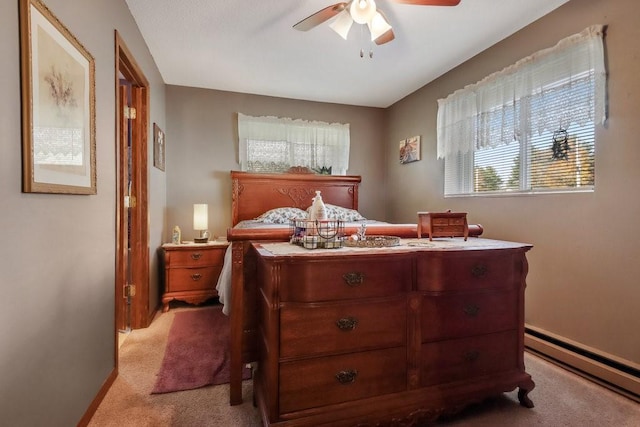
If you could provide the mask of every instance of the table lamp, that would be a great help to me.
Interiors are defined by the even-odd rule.
[[[206,243],[209,237],[208,228],[208,204],[194,204],[193,226],[194,230],[199,231],[199,237],[194,238],[194,243]]]

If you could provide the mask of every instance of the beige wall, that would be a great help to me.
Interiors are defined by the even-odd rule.
[[[191,204],[198,202],[210,203],[214,216],[210,230],[222,235],[230,222],[230,193],[229,170],[237,168],[236,112],[350,123],[352,131],[351,174],[362,175],[361,210],[366,216],[394,221],[415,221],[416,210],[468,210],[470,221],[484,224],[487,237],[533,242],[527,293],[527,322],[628,361],[640,363],[638,302],[640,298],[638,251],[640,200],[636,187],[640,177],[639,92],[640,59],[635,41],[640,40],[640,9],[635,0],[574,0],[386,110],[326,104],[170,86],[166,88],[123,0],[96,0],[89,2],[47,0],[47,4],[96,58],[98,195],[92,196],[25,194],[21,193],[21,163],[18,1],[0,0],[0,142],[0,193],[4,240],[0,258],[0,292],[4,301],[0,315],[0,409],[3,425],[76,425],[114,366],[115,166],[114,28],[118,30],[151,84],[151,119],[167,132],[166,173],[154,168],[149,151],[149,178],[151,281],[151,307],[157,305],[157,269],[155,250],[169,235],[169,228],[178,223],[188,239],[194,235],[191,229]],[[597,131],[596,192],[589,194],[444,199],[442,195],[442,162],[435,159],[436,99],[597,22],[609,25],[606,43],[609,73],[609,122]],[[423,136],[423,160],[405,165],[397,164],[398,140],[415,135]]]
[[[118,30],[151,84],[151,120],[164,124],[164,86],[156,67],[123,0],[95,0],[88,2],[61,0],[45,0],[48,6],[96,59],[96,98],[97,196],[22,194],[21,189],[21,138],[18,0],[0,0],[0,112],[0,191],[3,246],[0,250],[0,294],[3,300],[0,319],[0,424],[9,426],[28,425],[69,426],[76,425],[114,367],[115,217],[115,94],[114,28]],[[165,194],[164,174],[155,170],[150,172],[150,246],[156,248],[163,239]]]
[[[363,183],[360,187],[360,210],[366,217],[379,218],[384,217],[384,171],[385,163],[383,146],[386,129],[385,110],[381,109],[339,105],[175,86],[167,86],[166,94],[167,100],[167,224],[170,229],[175,225],[180,226],[184,239],[191,240],[196,234],[192,227],[193,203],[209,203],[210,230],[215,236],[226,235],[226,229],[231,226],[231,189],[230,170],[239,170],[238,157],[237,112],[255,116],[274,116],[330,122],[349,123],[351,132],[351,148],[348,174],[361,175]]]
[[[640,363],[640,316],[637,311],[640,300],[640,268],[638,239],[640,235],[640,194],[637,189],[640,182],[640,145],[637,138],[640,133],[640,60],[637,43],[640,38],[640,6],[636,0],[573,0],[399,102],[389,109],[389,132],[387,140],[388,219],[394,221],[414,220],[416,211],[449,209],[468,212],[470,222],[484,224],[486,237],[529,242],[535,245],[528,257],[530,265],[526,295],[526,323],[631,362]],[[437,99],[478,80],[536,51],[553,45],[562,38],[578,32],[592,24],[608,24],[605,44],[609,77],[609,119],[604,127],[598,126],[596,133],[596,188],[594,193],[495,197],[443,197],[443,160],[435,160]],[[395,160],[398,140],[418,134],[423,136],[423,161],[400,166]]]

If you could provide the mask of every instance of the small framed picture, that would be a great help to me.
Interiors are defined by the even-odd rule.
[[[401,164],[409,163],[415,161],[420,160],[420,136],[415,136],[410,138],[400,141],[399,146],[399,159]]]
[[[154,125],[154,166],[159,169],[163,171],[165,170],[165,134],[155,122]]]

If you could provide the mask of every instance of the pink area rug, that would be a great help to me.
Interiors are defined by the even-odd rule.
[[[229,335],[230,327],[229,318],[223,314],[221,305],[193,310],[177,312],[170,329],[165,353],[155,385],[151,394],[155,394],[194,389],[206,386],[226,383],[230,382],[229,357]],[[243,373],[244,380],[250,378],[250,371],[247,367]]]

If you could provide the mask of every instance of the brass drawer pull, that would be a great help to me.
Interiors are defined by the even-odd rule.
[[[464,313],[468,315],[468,316],[475,317],[478,315],[480,309],[477,305],[473,304],[468,304],[470,305],[466,305],[463,309]]]
[[[471,351],[466,352],[463,357],[466,362],[472,362],[476,361],[479,357],[480,354],[479,351],[475,350],[471,350]]]
[[[201,279],[202,278],[202,274],[198,273],[195,273],[191,275],[192,280],[197,281]]]
[[[358,321],[356,318],[352,317],[346,317],[340,319],[336,321],[336,325],[340,330],[345,331],[353,331],[358,323]]]
[[[338,372],[335,376],[338,382],[343,385],[347,385],[355,382],[356,377],[358,373],[357,370],[349,369],[351,370],[345,370]]]
[[[487,266],[486,265],[478,264],[479,265],[474,265],[471,270],[472,275],[475,277],[479,278],[484,277],[488,270]]]
[[[363,284],[364,280],[364,274],[359,272],[350,272],[352,273],[347,273],[343,275],[343,278],[348,286],[355,287],[360,285]]]
[[[200,253],[192,253],[191,256],[192,259],[195,260],[199,260],[202,256],[202,254]]]

